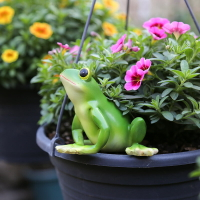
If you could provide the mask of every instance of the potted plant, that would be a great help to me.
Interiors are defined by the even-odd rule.
[[[32,80],[36,82],[42,78],[47,82],[41,87],[41,93],[49,87],[45,84],[50,83],[55,93],[50,95],[52,99],[51,107],[52,115],[56,116],[61,104],[65,91],[57,76],[65,69],[69,70],[72,68],[82,76],[82,69],[89,70],[90,74],[98,84],[101,91],[112,105],[121,112],[121,116],[129,116],[132,120],[140,116],[145,120],[147,125],[146,136],[141,144],[150,148],[154,147],[158,149],[158,154],[151,157],[136,157],[128,155],[120,151],[109,153],[100,151],[96,154],[76,155],[71,154],[85,154],[84,150],[74,149],[78,145],[82,147],[82,143],[62,146],[57,142],[54,156],[49,157],[56,168],[64,198],[87,199],[179,199],[195,200],[198,196],[200,183],[197,178],[189,178],[188,174],[195,168],[195,160],[199,153],[199,138],[198,133],[200,125],[199,114],[199,69],[199,58],[200,42],[198,37],[193,33],[189,32],[190,26],[181,22],[174,22],[170,23],[168,19],[160,18],[153,18],[143,24],[144,30],[140,36],[131,31],[118,34],[108,39],[96,34],[93,38],[87,39],[84,45],[80,60],[77,65],[72,62],[74,58],[70,50],[63,54],[64,49],[70,47],[61,45],[59,50],[51,52],[53,58],[48,61],[52,67],[42,65],[37,76]],[[51,142],[43,126],[38,129],[37,136],[37,143],[42,149],[52,155],[52,149]],[[71,110],[73,115],[73,105],[69,99],[64,109],[68,115]],[[74,91],[70,90],[64,85],[70,98],[74,104],[77,113],[77,104],[73,102],[74,98],[70,96]],[[88,118],[86,112],[79,121],[86,130],[83,118]],[[99,92],[95,95],[97,89],[93,88],[93,98],[98,99]],[[115,143],[113,150],[123,143],[122,140]],[[84,131],[90,140],[97,140],[88,135],[88,130]],[[62,135],[63,139],[70,136],[65,131]],[[84,71],[83,78],[89,74]],[[74,136],[75,142],[80,141]],[[77,126],[73,124],[72,130]],[[76,102],[82,97],[77,97]],[[48,125],[45,129],[48,130]]]
[[[8,161],[21,162],[34,162],[38,160],[38,155],[40,161],[44,161],[44,157],[48,158],[37,146],[35,142],[35,134],[34,130],[37,129],[37,122],[40,115],[39,102],[41,98],[37,95],[38,87],[29,84],[31,78],[36,74],[37,68],[37,63],[43,58],[48,58],[47,51],[56,46],[56,42],[62,40],[63,43],[68,43],[80,37],[82,33],[84,24],[86,20],[90,3],[82,0],[78,2],[71,0],[67,1],[63,0],[56,1],[52,0],[47,2],[37,0],[33,3],[25,0],[14,1],[0,0],[0,31],[1,35],[0,44],[1,55],[0,64],[0,85],[1,97],[0,102],[1,106],[0,121],[0,134],[2,139],[0,143],[0,158]],[[103,22],[111,23],[112,22],[119,22],[119,27],[122,21],[117,14],[111,13],[104,6],[98,8],[94,15],[91,25],[93,30],[102,31],[102,26]],[[24,141],[27,134],[29,135],[29,140]],[[12,120],[12,126],[9,124]]]

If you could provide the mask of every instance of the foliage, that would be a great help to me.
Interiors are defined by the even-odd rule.
[[[45,122],[49,123],[57,120],[61,104],[65,94],[64,88],[59,80],[58,76],[64,69],[71,68],[81,69],[82,67],[86,67],[90,69],[93,76],[99,84],[104,94],[109,100],[114,102],[123,115],[130,115],[132,118],[140,116],[144,118],[148,124],[156,124],[164,132],[165,128],[176,133],[180,133],[186,130],[196,130],[200,128],[200,48],[200,41],[198,37],[196,38],[193,33],[189,32],[182,34],[178,37],[171,34],[167,34],[165,39],[155,40],[149,31],[143,30],[142,34],[138,35],[131,31],[126,32],[128,39],[132,41],[132,45],[137,45],[137,51],[131,51],[125,43],[123,47],[119,52],[115,53],[111,52],[111,46],[118,43],[116,43],[122,34],[117,34],[110,38],[101,37],[98,35],[95,37],[88,37],[84,44],[80,60],[78,64],[73,63],[75,57],[70,52],[62,53],[64,52],[54,54],[51,59],[47,60],[48,64],[40,64],[38,68],[38,74],[31,81],[35,83],[43,83],[40,92],[42,96],[41,108],[42,106],[42,117],[40,121],[41,124]],[[140,89],[127,91],[124,87],[126,83],[124,78],[127,72],[141,60],[142,57],[151,61],[151,66],[141,83]],[[73,114],[73,104],[68,100],[65,109],[67,113]],[[77,40],[75,45],[79,45],[81,40]],[[168,120],[167,127],[164,123]],[[150,126],[147,131],[152,131]]]
[[[198,157],[196,161],[197,161],[197,169],[193,171],[189,174],[191,178],[192,177],[200,177],[200,157]]]
[[[67,43],[81,37],[85,23],[87,19],[92,0],[52,0],[48,1],[30,0],[2,0],[0,3],[0,50],[1,54],[0,65],[0,85],[7,88],[21,84],[28,83],[31,77],[35,76],[37,67],[36,65],[42,57],[44,57],[49,50],[56,46],[56,42],[61,41]],[[117,28],[124,26],[123,20],[119,19],[117,12],[111,12],[103,3],[102,7],[96,9],[93,15],[89,32],[92,31],[102,32],[104,31],[102,27],[103,22],[107,22],[117,24]],[[8,54],[6,50],[13,50],[18,53],[13,54]]]

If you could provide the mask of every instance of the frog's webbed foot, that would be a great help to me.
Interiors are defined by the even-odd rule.
[[[63,145],[57,146],[55,147],[58,152],[60,153],[75,154],[79,154],[80,148],[80,146],[72,144],[68,144],[70,145]]]
[[[94,145],[81,145],[74,143],[76,144],[60,145],[55,147],[56,149],[59,153],[74,154],[80,154],[78,155],[85,154],[90,154],[97,153],[97,150]]]
[[[126,150],[125,150],[128,155],[143,156],[152,156],[158,153],[158,149],[156,148],[152,148],[146,147],[142,145],[136,143],[134,144],[130,147],[126,148]]]

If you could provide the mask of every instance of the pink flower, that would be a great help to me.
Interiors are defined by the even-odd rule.
[[[69,45],[67,44],[63,45],[62,43],[58,42],[56,43],[62,48],[67,50],[70,49]]]
[[[60,53],[62,51],[58,48],[54,49],[52,51],[48,51],[48,54],[51,55],[58,53]]]
[[[126,34],[124,34],[117,42],[117,43],[111,46],[111,49],[112,53],[116,53],[121,51],[122,49],[123,51],[124,42],[126,38]]]
[[[167,37],[167,34],[164,32],[165,31],[156,27],[152,27],[149,31],[152,35],[154,39],[155,40],[159,40],[163,39]]]
[[[136,64],[136,66],[137,68],[142,70],[145,74],[147,74],[151,66],[151,61],[149,59],[141,58]]]
[[[69,52],[70,53],[74,55],[77,55],[80,48],[80,47],[76,45],[72,47]]]
[[[137,52],[141,49],[137,46],[132,47],[132,41],[130,38],[126,44],[124,44],[124,47],[126,47],[130,50],[136,52]]]
[[[132,51],[137,52],[141,49],[137,46],[135,46],[131,48]]]
[[[125,84],[124,88],[127,90],[137,90],[140,86],[145,74],[145,72],[140,69],[138,69],[136,65],[133,65],[126,73],[125,78],[124,78],[127,83]]]
[[[90,31],[90,35],[96,37],[100,37],[100,35],[96,32],[92,31],[91,33]]]
[[[167,33],[172,34],[172,32],[175,36],[177,40],[178,38],[181,34],[183,34],[189,30],[190,30],[190,25],[182,23],[184,22],[179,22],[175,21],[174,22],[165,24],[163,27],[163,31],[164,29]]]
[[[123,45],[129,48],[130,50],[132,47],[132,40],[130,38],[127,43]]]
[[[166,23],[170,23],[170,21],[168,19],[164,18],[151,18],[150,20],[145,22],[143,25],[143,27],[147,29],[148,30],[149,30],[153,27],[158,27],[156,28],[162,29],[163,27]]]

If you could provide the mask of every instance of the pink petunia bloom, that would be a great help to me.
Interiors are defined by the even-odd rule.
[[[137,46],[132,47],[132,43],[133,43],[131,39],[130,38],[126,44],[124,44],[124,47],[126,47],[130,50],[136,52],[137,52],[141,49]]]
[[[137,68],[142,70],[145,74],[147,74],[151,66],[151,61],[149,59],[141,58],[136,64],[136,66]]]
[[[69,52],[70,53],[74,55],[77,55],[80,48],[80,47],[76,45],[72,47]]]
[[[178,38],[181,34],[183,34],[189,30],[190,30],[190,25],[186,24],[182,23],[184,22],[179,22],[175,21],[174,22],[165,24],[163,27],[163,31],[164,29],[167,33],[172,34],[174,34],[176,38],[177,40]]]
[[[121,51],[122,49],[123,51],[124,42],[126,38],[126,34],[124,34],[117,42],[117,43],[111,46],[111,49],[112,53],[116,53]]]
[[[158,27],[156,28],[162,29],[165,24],[170,23],[170,21],[168,19],[164,18],[152,18],[148,21],[144,22],[143,27],[147,29],[148,30],[149,30],[153,27]]]
[[[156,27],[152,27],[149,31],[152,35],[154,39],[155,40],[159,40],[163,39],[167,37],[167,35],[164,30],[160,29]]]
[[[141,51],[139,50],[141,49],[137,46],[133,46],[135,47],[131,47],[131,50],[135,52]]]
[[[50,55],[53,55],[57,53],[60,53],[62,51],[58,48],[54,49],[52,51],[48,51],[49,56]]]
[[[92,31],[91,30],[90,35],[96,37],[100,37],[100,35],[96,32]]]
[[[70,49],[69,45],[67,44],[63,45],[62,43],[58,42],[56,43],[62,48],[67,50]]]
[[[145,73],[145,72],[140,69],[138,69],[136,65],[134,65],[130,68],[131,69],[127,71],[124,80],[125,78],[126,83],[124,87],[127,90],[137,90],[141,85],[141,83],[144,77]]]
[[[130,50],[132,47],[132,40],[130,38],[127,43],[124,44],[124,46],[129,48]]]

